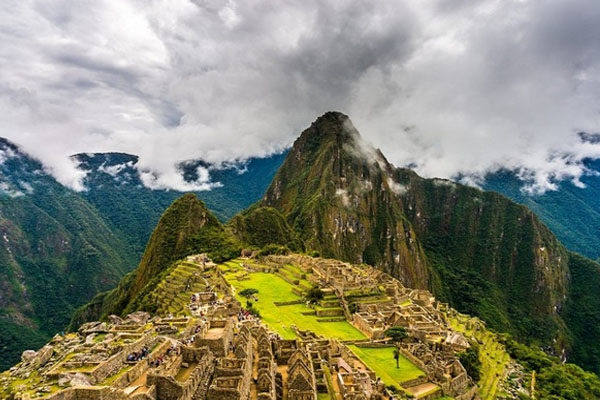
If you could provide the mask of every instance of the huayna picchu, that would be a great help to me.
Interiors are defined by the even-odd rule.
[[[600,381],[594,373],[600,370],[600,293],[600,265],[568,251],[530,210],[498,194],[439,179],[423,179],[409,169],[393,167],[380,152],[364,143],[346,115],[331,111],[320,117],[298,137],[262,199],[224,225],[192,193],[179,198],[165,211],[151,237],[137,269],[124,277],[116,288],[99,295],[73,315],[69,333],[56,336],[40,350],[23,352],[21,363],[0,375],[1,395],[10,399],[49,398],[56,400],[99,399],[331,400],[428,399],[600,399]]]

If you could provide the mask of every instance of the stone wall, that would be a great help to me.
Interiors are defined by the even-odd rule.
[[[210,321],[210,328],[223,328],[223,333],[221,337],[212,339],[196,336],[194,342],[196,347],[207,347],[217,356],[221,357],[225,355],[233,337],[233,322],[231,318],[226,320],[216,320]]]
[[[116,374],[123,366],[127,356],[129,354],[140,351],[144,346],[151,347],[157,338],[150,335],[146,335],[138,341],[130,345],[126,346],[118,353],[99,365],[89,373],[90,377],[96,382],[101,382],[109,376]]]
[[[148,360],[144,359],[137,362],[138,363],[128,371],[118,378],[113,382],[113,386],[117,388],[124,388],[128,386],[132,382],[139,378],[148,368]]]

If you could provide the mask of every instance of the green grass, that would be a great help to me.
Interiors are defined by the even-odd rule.
[[[258,301],[254,303],[254,307],[260,312],[262,320],[271,328],[287,339],[292,339],[296,336],[290,326],[294,325],[301,330],[310,330],[319,335],[344,340],[357,340],[366,338],[361,332],[346,321],[334,322],[318,322],[315,315],[302,315],[302,312],[314,311],[304,304],[297,304],[277,307],[273,302],[284,302],[297,300],[301,298],[290,291],[294,287],[277,275],[266,273],[251,273],[248,280],[237,281],[234,273],[227,273],[224,278],[235,288],[237,293],[246,288],[253,288],[258,289]],[[236,294],[237,299],[245,306],[246,299]]]
[[[399,361],[399,368],[397,368],[393,354],[393,347],[379,348],[366,348],[358,347],[354,345],[348,346],[354,354],[380,377],[386,385],[393,385],[400,389],[399,384],[425,375],[426,374],[409,360],[401,355]]]

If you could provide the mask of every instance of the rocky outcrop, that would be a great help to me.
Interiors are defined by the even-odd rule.
[[[409,169],[396,168],[387,161],[381,152],[365,144],[347,116],[333,111],[320,117],[297,139],[265,195],[256,207],[273,207],[281,213],[303,241],[307,250],[315,250],[323,256],[354,262],[363,262],[376,266],[412,287],[429,289],[461,311],[480,316],[495,329],[511,333],[522,340],[536,342],[559,354],[568,347],[570,333],[561,313],[569,291],[569,253],[544,224],[529,210],[496,193],[485,192],[442,179],[423,179]]]
[[[421,246],[411,224],[402,214],[402,205],[396,196],[397,186],[389,179],[394,169],[380,153],[363,145],[358,133],[344,114],[330,112],[319,118],[298,138],[259,205],[276,208],[285,216],[289,224],[296,230],[308,249],[315,250],[323,256],[358,263],[364,262],[375,265],[392,274],[409,286],[427,288],[431,283],[431,271]]]

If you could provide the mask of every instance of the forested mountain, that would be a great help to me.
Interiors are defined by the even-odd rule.
[[[164,190],[152,190],[143,186],[136,168],[137,157],[123,153],[81,154],[74,156],[87,173],[85,180],[86,191],[77,193],[63,186],[45,171],[41,163],[24,153],[15,145],[2,139],[0,143],[0,265],[0,370],[14,364],[23,350],[38,347],[53,335],[66,327],[75,309],[88,301],[97,293],[113,288],[125,274],[137,265],[152,231],[164,210],[183,193]],[[208,165],[212,182],[220,182],[221,186],[212,190],[197,193],[221,219],[225,220],[260,198],[284,156],[280,154],[262,159],[253,159],[223,168]],[[186,164],[189,170],[194,170],[194,163]]]
[[[116,288],[99,294],[89,303],[76,312],[70,327],[75,328],[84,321],[95,320],[105,318],[110,314],[119,314],[123,315],[136,310],[155,311],[146,308],[143,299],[145,295],[149,294],[174,261],[178,260],[187,255],[202,252],[209,252],[214,260],[222,257],[228,259],[239,255],[241,248],[235,239],[225,231],[224,227],[217,219],[194,194],[186,194],[174,202],[163,214],[152,234],[138,267],[124,277]]]
[[[80,168],[89,172],[84,181],[88,190],[80,194],[96,207],[114,229],[124,235],[133,246],[136,254],[141,255],[148,240],[161,215],[168,206],[184,193],[172,190],[153,190],[143,185],[137,168],[138,156],[120,153],[99,153],[91,154],[85,153],[73,156],[80,164]],[[283,153],[264,158],[253,158],[245,162],[220,167],[212,166],[201,161],[188,162],[181,165],[182,174],[189,179],[196,179],[195,170],[200,165],[209,168],[211,181],[221,184],[208,191],[195,192],[206,205],[223,223],[261,197],[287,153]]]
[[[542,346],[558,355],[570,354],[572,360],[596,371],[600,370],[600,359],[593,354],[600,335],[594,324],[600,316],[590,305],[597,303],[600,294],[582,289],[600,277],[600,265],[569,252],[532,211],[494,192],[486,192],[445,180],[421,178],[411,170],[393,167],[380,152],[364,145],[347,117],[339,113],[327,113],[316,121],[297,139],[262,200],[242,215],[246,217],[264,207],[273,207],[302,240],[307,251],[316,251],[320,254],[353,262],[366,262],[384,269],[410,286],[430,288],[436,295],[462,311],[480,316],[495,330],[510,333],[520,340]],[[283,224],[275,218],[268,218],[262,226],[263,231],[269,223]],[[249,231],[237,226],[238,231]]]
[[[579,187],[568,181],[556,182],[557,189],[548,191],[542,194],[529,194],[523,190],[526,183],[519,179],[517,173],[506,170],[488,175],[483,185],[484,189],[499,192],[517,202],[525,205],[537,214],[569,249],[579,253],[595,260],[600,258],[600,160],[587,160],[585,164],[588,171],[581,179],[585,187]]]
[[[0,231],[2,243],[0,247],[0,369],[7,367],[16,361],[24,348],[37,347],[58,331],[63,330],[73,311],[80,304],[90,299],[90,294],[113,287],[125,272],[129,270],[137,256],[127,245],[123,237],[113,232],[98,210],[78,194],[64,187],[43,171],[42,164],[21,153],[17,147],[3,140],[0,144]]]

